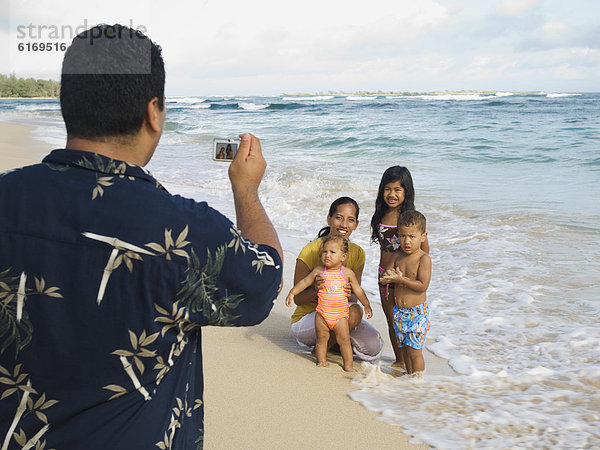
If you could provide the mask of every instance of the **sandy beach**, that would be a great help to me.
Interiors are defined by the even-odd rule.
[[[31,137],[31,127],[16,123],[0,122],[0,172],[7,170],[32,164],[39,162],[46,154],[50,152],[51,148],[45,149],[42,142],[38,141]]]
[[[359,388],[350,381],[357,375],[342,372],[340,355],[328,355],[329,367],[317,369],[314,356],[298,346],[291,334],[289,325],[292,308],[285,307],[284,300],[292,282],[295,255],[285,252],[284,286],[270,316],[259,326],[248,328],[222,328],[210,327],[203,329],[203,343],[205,386],[205,449],[254,448],[377,448],[411,449],[428,447],[409,443],[409,438],[400,427],[389,425],[374,419],[377,415],[350,399],[347,394]],[[0,171],[35,163],[51,150],[29,136],[31,128],[20,124],[0,122]],[[373,304],[374,316],[370,321],[382,334],[386,343],[383,365],[390,365],[391,350],[386,333],[384,316],[379,304]],[[445,373],[449,370],[446,362],[425,351],[427,373]],[[355,359],[355,370],[362,371],[360,361]]]
[[[409,436],[403,434],[400,427],[389,425],[374,419],[377,415],[350,399],[347,394],[359,387],[350,383],[357,374],[345,373],[341,367],[341,356],[328,354],[328,368],[316,368],[314,356],[299,347],[290,332],[290,316],[293,309],[285,306],[284,299],[292,285],[295,255],[285,252],[284,286],[270,316],[260,325],[250,328],[220,328],[210,327],[203,330],[203,342],[205,377],[205,448],[210,449],[251,448],[284,448],[288,446],[299,449],[330,448],[424,449],[429,447],[409,443]],[[383,312],[378,304],[374,304],[374,316],[370,322],[381,332],[385,332]],[[426,364],[439,364],[434,356],[427,351]],[[361,372],[361,362],[355,359],[354,368]],[[386,343],[386,354],[391,355],[391,347]]]

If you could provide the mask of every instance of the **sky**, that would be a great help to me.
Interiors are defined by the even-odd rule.
[[[326,93],[333,91],[423,92],[468,90],[491,91],[600,92],[600,9],[596,0],[311,0],[289,2],[270,0],[170,0],[104,0],[97,2],[46,0],[0,0],[0,73],[28,77],[59,80],[62,55],[61,44],[69,44],[73,34],[100,23],[121,23],[141,30],[162,47],[167,73],[166,95],[276,95],[284,93]],[[52,43],[50,51],[27,51],[33,43]]]

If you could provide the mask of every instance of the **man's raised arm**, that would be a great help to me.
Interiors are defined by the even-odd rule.
[[[236,214],[237,226],[245,238],[256,244],[263,244],[273,247],[283,260],[282,248],[277,234],[258,197],[258,189],[266,167],[266,162],[262,154],[260,140],[251,134],[247,133],[240,135],[241,141],[238,151],[229,169],[229,177],[231,181]]]

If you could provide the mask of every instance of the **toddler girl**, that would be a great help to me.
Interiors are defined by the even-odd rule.
[[[330,332],[334,332],[343,360],[343,369],[350,372],[353,368],[353,355],[350,341],[348,321],[349,316],[348,293],[346,287],[349,284],[353,292],[363,306],[368,319],[373,316],[369,301],[353,270],[343,266],[348,256],[348,240],[342,237],[329,234],[321,239],[321,260],[324,265],[318,266],[292,288],[286,299],[286,306],[292,306],[294,302],[294,296],[305,290],[313,284],[317,276],[322,277],[319,285],[317,313],[315,317],[315,325],[317,336],[315,351],[318,366],[326,366],[326,355]]]

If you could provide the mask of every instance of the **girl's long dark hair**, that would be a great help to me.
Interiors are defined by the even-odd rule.
[[[392,166],[385,170],[379,185],[378,192],[375,204],[375,211],[371,220],[371,241],[382,244],[379,239],[378,228],[382,218],[388,210],[388,206],[383,199],[385,185],[392,182],[400,181],[405,193],[405,198],[400,208],[400,212],[415,209],[414,202],[415,193],[412,178],[410,172],[406,167],[400,166]]]
[[[351,204],[355,207],[356,213],[356,218],[358,221],[359,213],[359,206],[357,202],[353,199],[349,197],[340,197],[333,201],[331,205],[328,213],[328,217],[333,217],[337,211],[338,207],[345,204]],[[317,238],[319,238],[328,235],[330,232],[330,227],[326,226],[319,231]]]

